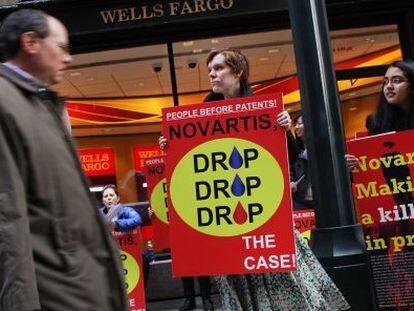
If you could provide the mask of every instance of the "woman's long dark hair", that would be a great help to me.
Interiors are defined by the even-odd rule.
[[[385,97],[383,89],[382,89],[380,98],[376,113],[372,117],[368,130],[371,135],[384,133],[394,131],[398,131],[414,129],[414,62],[404,60],[392,63],[389,67],[394,67],[398,68],[403,72],[405,77],[408,81],[411,95],[411,101],[408,114],[399,106],[389,104]]]
[[[296,136],[296,144],[297,146],[301,151],[306,149],[305,143],[301,137]],[[303,116],[304,115],[300,114],[294,118],[293,122],[294,126],[299,120],[299,118],[302,118],[302,123],[303,121]]]

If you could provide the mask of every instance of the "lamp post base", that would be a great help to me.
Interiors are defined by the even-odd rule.
[[[310,245],[314,253],[328,274],[343,294],[351,306],[352,311],[359,310],[363,311],[376,310],[376,305],[373,299],[373,294],[372,279],[368,263],[363,237],[362,227],[358,224],[354,225],[328,228],[320,228],[312,231]]]

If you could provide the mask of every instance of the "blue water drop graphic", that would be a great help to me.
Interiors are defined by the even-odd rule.
[[[237,149],[238,148],[234,147],[229,160],[230,164],[230,165],[233,169],[237,169],[241,167],[243,163],[243,159],[241,155]]]
[[[242,196],[244,194],[245,190],[245,186],[242,181],[238,175],[237,173],[236,175],[232,184],[232,185],[231,189],[233,194],[238,197]]]

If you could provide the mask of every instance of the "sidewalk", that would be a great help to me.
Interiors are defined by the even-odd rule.
[[[184,302],[184,298],[179,299],[168,300],[152,302],[147,303],[147,307],[146,310],[149,311],[169,311],[178,310],[178,308],[182,306]],[[220,311],[222,311],[220,303],[220,299],[218,294],[216,294],[211,297],[215,307],[215,310]],[[197,307],[198,308],[194,310],[200,311],[203,311],[202,305],[202,301],[200,296],[199,295],[196,299]]]

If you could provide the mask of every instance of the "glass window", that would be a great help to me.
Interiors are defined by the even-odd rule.
[[[179,100],[180,105],[201,102],[210,90],[211,86],[209,82],[206,64],[206,57],[211,50],[231,47],[242,50],[247,57],[250,63],[250,76],[249,81],[255,94],[262,94],[283,91],[285,92],[285,102],[297,102],[299,95],[296,78],[293,76],[296,72],[291,32],[290,30],[281,30],[279,31],[273,31],[239,35],[228,36],[181,42],[175,42],[173,46],[175,57],[175,64],[176,70],[178,91],[180,95]]]
[[[398,34],[398,30],[396,25],[385,25],[380,26],[360,28],[356,28],[334,31],[331,32],[332,47],[335,65],[337,70],[388,64],[394,61],[401,59],[401,53]]]
[[[167,49],[166,44],[149,46],[74,55],[74,60],[63,81],[54,88],[67,99],[67,106],[73,129],[74,136],[86,136],[104,134],[122,134],[126,132],[136,132],[138,124],[146,124],[160,121],[162,107],[171,106],[173,102]]]
[[[212,38],[174,43],[175,62],[180,105],[192,103],[201,102],[210,89],[205,61],[207,55],[210,50],[231,47],[241,49],[249,59],[251,68],[250,77],[250,82],[253,87],[255,94],[262,94],[283,91],[287,110],[294,112],[301,110],[299,88],[296,74],[295,57],[290,29]],[[401,59],[401,53],[396,25],[380,26],[331,31],[333,56],[336,70],[382,65]],[[344,81],[340,81],[338,85],[341,93],[366,87],[380,79],[376,78],[367,78]]]
[[[161,154],[157,142],[161,127],[161,109],[173,105],[171,84],[167,49],[166,45],[147,46],[74,55],[74,60],[61,83],[54,88],[65,98],[72,127],[72,134],[76,137],[81,160],[85,172],[90,178],[94,190],[100,198],[100,190],[104,184],[111,183],[118,185],[122,203],[133,203],[139,201],[147,201],[144,167],[140,164],[145,158]],[[145,204],[138,206],[144,208],[142,212],[146,213]]]
[[[367,131],[365,122],[368,116],[375,113],[376,109],[382,89],[382,76],[377,76],[363,79],[357,79],[357,81],[361,81],[358,87],[348,89],[340,92],[341,107],[344,126],[345,136],[347,139],[357,137],[366,134]],[[349,80],[339,80],[337,85],[350,84]]]
[[[117,156],[121,149],[129,155],[133,152],[123,149],[125,144],[129,144],[131,149],[138,144],[154,145],[161,128],[161,108],[173,105],[167,48],[165,44],[74,55],[74,61],[63,82],[55,88],[59,93],[67,97],[67,103],[74,136],[78,137],[80,147],[89,146],[115,146],[116,161],[117,169],[128,163],[125,167],[133,168],[132,157]],[[224,36],[173,43],[175,69],[180,105],[202,102],[211,88],[205,62],[208,52],[212,49],[231,47],[243,50],[250,62],[250,83],[256,95],[278,92],[283,92],[286,109],[294,114],[301,110],[300,99],[291,31],[288,29],[282,30]],[[401,58],[397,27],[393,25],[348,29],[331,32],[335,68],[339,70],[387,64]],[[344,122],[347,136],[353,136],[356,131],[363,131],[366,114],[375,108],[370,108],[360,114],[363,104],[374,102],[380,88],[381,76],[337,81],[344,109]],[[127,194],[132,190],[125,190],[129,200],[137,200],[137,196]],[[96,137],[103,135],[110,138],[98,141]],[[146,132],[151,132],[144,138],[135,136]],[[129,136],[131,141],[122,141],[123,135]],[[124,183],[127,174],[119,178]],[[358,118],[350,117],[358,113]],[[117,163],[122,158],[122,164]]]

